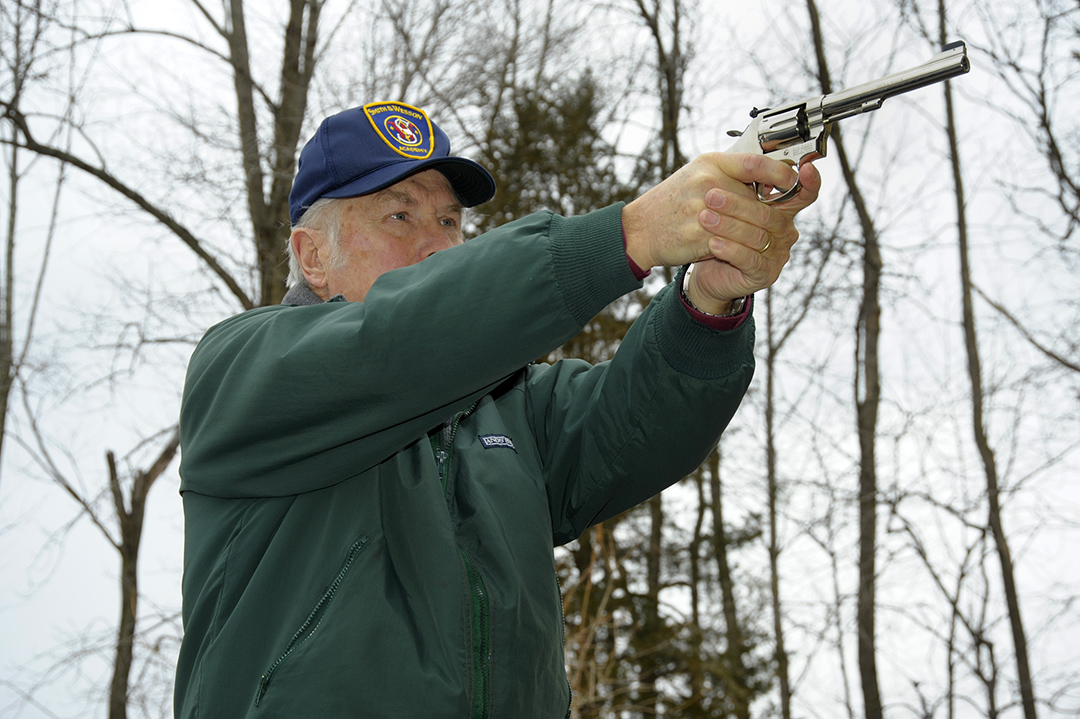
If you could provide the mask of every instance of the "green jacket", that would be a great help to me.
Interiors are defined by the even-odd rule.
[[[618,205],[577,219],[539,213],[379,278],[364,302],[256,308],[209,330],[191,358],[181,411],[182,485],[186,522],[183,616],[185,635],[178,663],[175,708],[177,717],[349,717],[558,719],[568,714],[560,595],[551,548],[655,494],[693,470],[705,458],[736,409],[753,373],[753,323],[719,333],[691,319],[670,287],[660,293],[629,331],[612,361],[594,367],[576,360],[536,366],[529,362],[565,342],[610,301],[640,286],[625,262]]]

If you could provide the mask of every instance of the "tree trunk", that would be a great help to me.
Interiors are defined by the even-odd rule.
[[[646,578],[647,582],[642,633],[643,641],[639,648],[643,655],[641,661],[643,669],[640,679],[642,688],[640,703],[644,717],[659,716],[660,694],[655,684],[660,680],[659,645],[663,640],[659,609],[660,603],[659,597],[661,586],[661,557],[663,549],[663,514],[662,495],[658,494],[650,499],[648,504],[650,515],[650,533],[646,559]]]
[[[684,47],[681,33],[683,0],[672,0],[666,15],[669,15],[670,42],[665,42],[662,25],[662,0],[654,0],[652,8],[646,7],[644,0],[635,0],[639,14],[653,37],[656,49],[658,93],[660,101],[661,127],[659,135],[660,147],[660,160],[658,170],[661,177],[666,177],[686,163],[686,158],[681,151],[679,139],[680,119],[682,109],[683,81],[687,59],[692,49],[688,46]]]
[[[269,160],[272,173],[268,188],[262,165],[265,159],[259,142],[254,83],[252,79],[243,0],[229,0],[230,23],[226,36],[229,46],[238,112],[237,117],[249,215],[252,225],[260,286],[259,305],[277,304],[284,295],[287,266],[284,261],[285,243],[289,235],[289,212],[288,197],[296,167],[296,153],[307,105],[308,88],[315,67],[315,52],[321,3],[317,0],[290,0],[290,16],[285,31],[280,80],[280,102],[273,108],[274,132]]]
[[[720,452],[718,447],[710,456],[710,483],[714,532],[714,549],[718,570],[718,580],[721,592],[727,647],[725,663],[728,675],[725,692],[732,706],[732,712],[736,719],[749,719],[750,694],[748,673],[744,661],[746,648],[739,621],[734,592],[734,586],[727,554],[729,543],[724,526],[722,500],[722,485],[720,479]]]
[[[772,292],[771,287],[765,294],[768,353],[766,358],[765,437],[768,507],[769,541],[770,593],[772,607],[776,670],[779,686],[782,719],[791,719],[791,691],[788,657],[785,646],[779,578],[778,501],[778,484],[775,442],[775,345],[773,335]]]
[[[14,256],[19,176],[18,171],[19,149],[15,141],[16,129],[12,127],[13,134],[10,153],[8,215],[7,230],[5,244],[5,261],[3,271],[2,309],[0,307],[0,458],[2,456],[11,387],[14,381],[15,370],[13,344],[14,310]]]
[[[704,541],[704,519],[707,505],[704,490],[703,466],[699,468],[692,476],[695,487],[697,502],[692,538],[689,547],[691,609],[690,632],[690,655],[687,659],[687,668],[689,676],[690,695],[688,703],[696,707],[701,701],[704,694],[704,679],[702,655],[703,645],[703,632],[701,624],[701,548]]]
[[[1026,639],[1015,581],[1012,559],[1003,525],[1000,498],[1000,488],[995,456],[986,435],[983,402],[984,393],[974,314],[964,194],[957,134],[950,83],[946,82],[944,86],[947,131],[955,191],[962,297],[962,320],[972,400],[972,424],[974,437],[984,469],[988,503],[988,522],[998,555],[1014,648],[1020,693],[1025,719],[1036,719],[1036,709]],[[939,38],[943,45],[946,41],[946,10],[944,0],[939,0]]]
[[[860,222],[863,245],[863,288],[857,325],[855,396],[857,427],[860,453],[859,474],[859,548],[857,612],[858,658],[866,719],[882,719],[882,710],[876,664],[875,618],[876,606],[876,427],[880,401],[879,345],[880,337],[880,287],[882,264],[879,241],[869,210],[860,190],[842,142],[839,128],[833,127],[832,146],[841,166],[844,179]],[[822,93],[832,92],[819,14],[814,0],[807,0]]]
[[[130,687],[130,677],[133,661],[138,605],[138,583],[137,566],[147,499],[151,487],[172,461],[179,448],[179,431],[175,429],[171,437],[149,470],[137,472],[132,485],[129,502],[125,501],[115,457],[111,451],[107,453],[110,488],[120,527],[120,542],[117,548],[121,557],[121,604],[113,676],[111,681],[109,699],[109,719],[126,719]]]

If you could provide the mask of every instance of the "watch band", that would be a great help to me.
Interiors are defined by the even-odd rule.
[[[692,270],[696,266],[690,263],[687,268],[682,280],[680,290],[682,300],[690,307],[704,315],[716,318],[727,318],[736,316],[744,311],[748,297],[743,297],[731,300],[731,306],[728,312],[724,314],[715,314],[704,311],[695,305],[690,299],[687,291]]]

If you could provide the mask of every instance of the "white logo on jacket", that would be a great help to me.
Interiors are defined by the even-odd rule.
[[[500,448],[508,448],[516,452],[516,449],[511,438],[505,435],[491,434],[493,435],[482,435],[478,437],[481,444],[485,449]]]

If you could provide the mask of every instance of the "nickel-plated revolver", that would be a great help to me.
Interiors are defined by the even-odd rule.
[[[753,119],[745,130],[728,132],[739,139],[726,151],[762,154],[798,167],[804,158],[825,157],[827,148],[827,140],[832,123],[859,114],[879,109],[886,98],[904,93],[966,73],[970,68],[964,41],[956,41],[945,46],[942,52],[921,65],[843,90],[786,104],[776,108],[754,109],[750,114]],[[767,195],[758,187],[758,197],[762,202],[775,203],[791,199],[799,190],[801,185],[797,181],[792,188]]]

